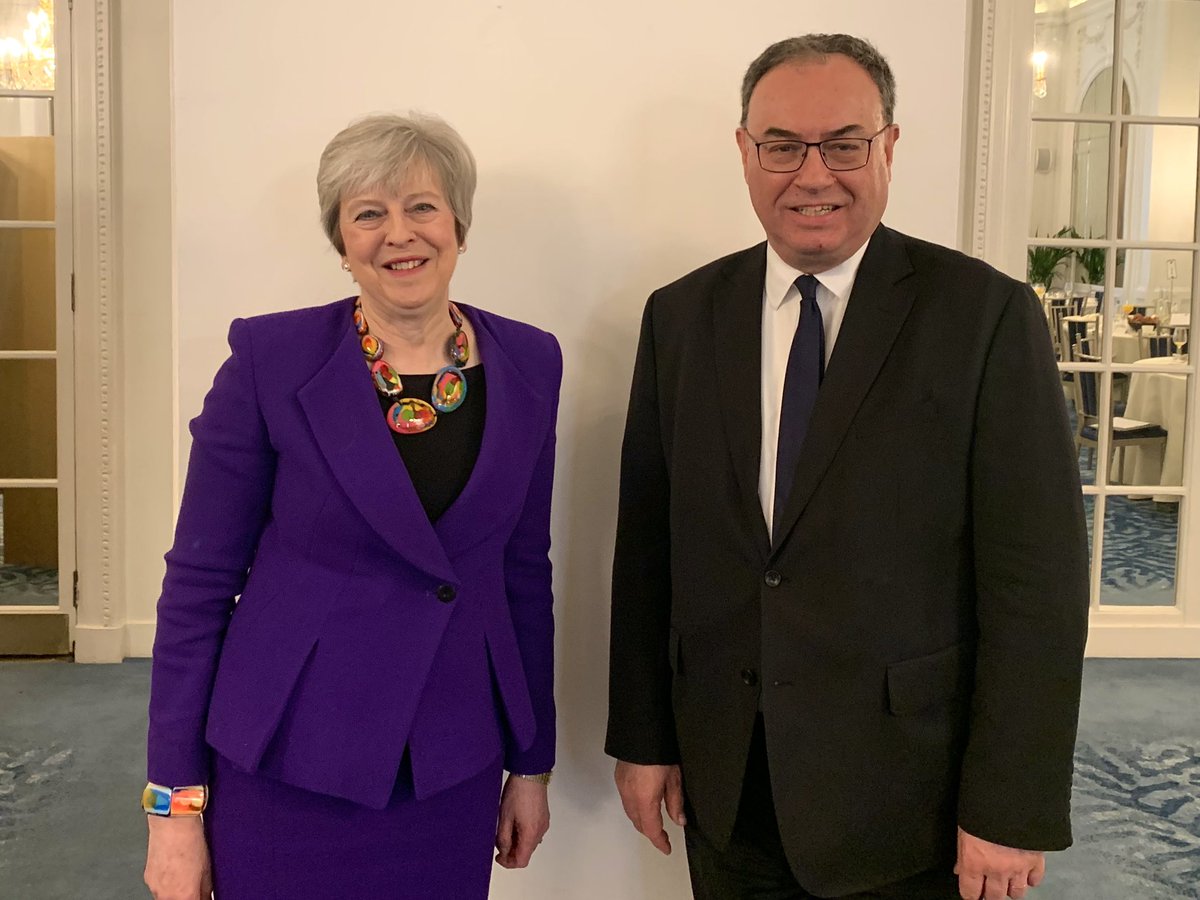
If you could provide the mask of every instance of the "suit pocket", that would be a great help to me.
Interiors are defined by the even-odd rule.
[[[673,628],[669,630],[668,651],[669,663],[673,674],[680,676],[683,674],[681,653],[681,645],[679,633]]]
[[[898,716],[914,715],[930,709],[946,705],[958,698],[966,696],[969,691],[972,667],[967,656],[968,646],[961,643],[928,655],[898,662],[888,665],[886,674],[889,709],[892,714]]]

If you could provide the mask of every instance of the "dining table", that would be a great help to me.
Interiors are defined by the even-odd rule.
[[[1127,484],[1142,485],[1181,486],[1182,482],[1188,387],[1187,373],[1169,371],[1174,368],[1184,369],[1186,364],[1181,356],[1142,359],[1133,362],[1124,419],[1158,424],[1167,431],[1165,451],[1153,446],[1133,446],[1125,448],[1124,479]],[[1154,500],[1162,502],[1178,502],[1179,495],[1155,495]],[[1114,462],[1112,478],[1115,483],[1118,465]],[[1152,368],[1159,371],[1136,371],[1137,368]]]
[[[1090,341],[1094,353],[1099,354],[1100,315],[1094,313],[1062,316],[1061,323],[1060,345],[1068,349],[1063,355],[1063,360],[1074,360],[1076,357],[1073,338],[1085,337]],[[1142,348],[1139,333],[1123,321],[1114,327],[1112,339],[1112,362],[1126,364],[1135,362],[1141,358]]]
[[[1124,364],[1134,363],[1142,358],[1142,346],[1140,333],[1123,323],[1115,327],[1112,337],[1112,362]]]

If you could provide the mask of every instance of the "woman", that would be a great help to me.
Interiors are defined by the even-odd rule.
[[[456,131],[433,117],[375,116],[337,134],[322,154],[317,180],[323,227],[359,295],[324,306],[234,321],[229,336],[232,354],[219,371],[197,419],[184,497],[159,605],[150,706],[147,883],[158,900],[269,898],[482,898],[487,895],[493,843],[501,866],[523,867],[549,825],[546,790],[555,751],[549,520],[561,354],[551,334],[450,300],[449,283],[468,233],[476,177],[473,158]]]

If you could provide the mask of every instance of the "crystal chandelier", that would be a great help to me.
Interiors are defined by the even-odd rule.
[[[53,90],[55,85],[54,17],[52,0],[39,0],[37,10],[27,15],[27,27],[19,38],[8,36],[0,36],[0,89],[15,90]]]

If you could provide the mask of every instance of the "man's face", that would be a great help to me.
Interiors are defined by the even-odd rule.
[[[746,126],[738,129],[737,136],[752,204],[774,250],[791,266],[814,275],[844,262],[867,241],[881,220],[887,202],[894,145],[899,136],[899,127],[891,124],[871,144],[868,165],[853,171],[829,171],[816,147],[810,147],[799,171],[775,174],[761,168],[754,142],[790,138],[814,142],[836,137],[868,138],[885,125],[879,91],[864,69],[844,55],[832,54],[824,60],[782,64],[769,71],[756,85],[749,101]]]

